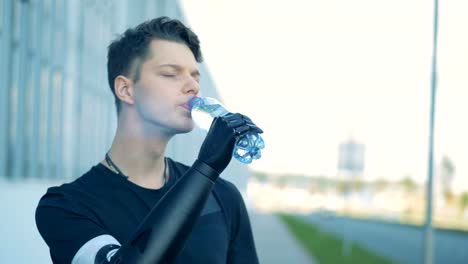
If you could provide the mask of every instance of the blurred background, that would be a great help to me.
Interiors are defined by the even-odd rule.
[[[220,98],[231,111],[246,113],[263,129],[266,146],[261,159],[246,167],[234,159],[223,177],[235,183],[241,191],[248,206],[261,263],[468,263],[468,127],[463,120],[468,112],[468,2],[464,0],[446,0],[439,3],[438,20],[434,18],[435,2],[419,0],[347,0],[277,1],[255,0],[0,0],[0,197],[1,223],[0,262],[5,263],[51,263],[47,247],[37,232],[33,214],[39,199],[49,187],[72,181],[102,159],[111,143],[116,126],[114,103],[107,84],[106,57],[108,43],[127,28],[163,14],[184,21],[199,35],[205,60],[200,66],[202,74],[202,95]],[[169,155],[187,164],[192,163],[203,139],[203,133],[198,130],[176,137],[169,147]],[[438,21],[437,82],[432,82],[434,22]],[[435,95],[435,116],[433,156],[430,145],[431,89],[437,87]]]

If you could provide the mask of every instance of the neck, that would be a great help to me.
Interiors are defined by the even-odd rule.
[[[164,185],[165,153],[170,137],[154,131],[150,133],[144,131],[144,129],[138,129],[138,126],[130,125],[125,125],[120,122],[111,147],[108,153],[112,161],[131,182],[143,187],[153,189],[159,189]],[[118,172],[104,161],[102,163],[111,169]],[[170,176],[166,175],[167,179]]]

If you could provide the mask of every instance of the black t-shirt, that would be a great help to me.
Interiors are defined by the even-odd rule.
[[[84,250],[86,243],[95,238],[113,237],[121,244],[127,241],[151,209],[175,182],[178,178],[183,176],[188,167],[168,158],[169,180],[161,189],[155,190],[141,187],[116,174],[101,164],[96,165],[81,177],[70,183],[64,184],[59,187],[51,187],[41,199],[36,211],[36,224],[41,235],[49,247],[51,256],[54,263],[71,263],[77,253],[87,252],[89,247]],[[219,177],[216,182],[203,210],[182,250],[176,258],[175,263],[199,263],[210,264],[233,263],[258,263],[250,224],[245,205],[239,192],[233,184]]]

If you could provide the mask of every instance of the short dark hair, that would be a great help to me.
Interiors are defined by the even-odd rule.
[[[116,95],[114,89],[114,81],[117,76],[123,75],[135,81],[139,80],[141,66],[145,60],[150,55],[149,48],[151,41],[157,39],[171,41],[187,45],[193,54],[197,62],[202,62],[203,60],[200,48],[200,43],[197,35],[180,21],[176,19],[171,19],[167,17],[160,17],[142,23],[134,28],[129,28],[108,46],[108,60],[107,65],[109,86],[114,96],[117,112],[120,113],[120,101]]]

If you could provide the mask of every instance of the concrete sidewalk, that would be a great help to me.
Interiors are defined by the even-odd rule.
[[[262,214],[251,211],[249,212],[260,263],[265,264],[283,264],[287,263],[302,264],[316,264],[318,262],[309,256],[303,249],[299,243],[289,232],[286,227],[277,216],[269,214]]]

